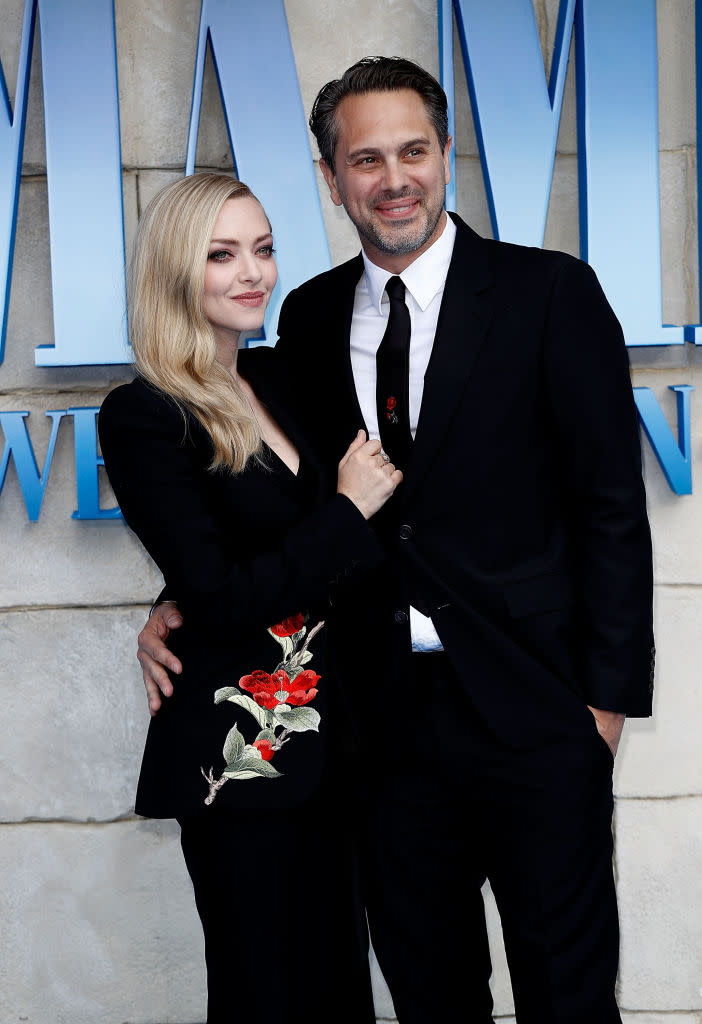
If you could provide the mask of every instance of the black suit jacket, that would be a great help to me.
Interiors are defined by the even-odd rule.
[[[257,672],[272,674],[283,657],[284,647],[267,629],[300,612],[308,612],[307,630],[326,617],[330,581],[377,564],[385,556],[377,539],[355,506],[343,496],[328,495],[328,482],[290,414],[289,383],[274,381],[275,358],[269,348],[240,353],[240,369],[301,453],[301,469],[297,479],[270,450],[264,450],[261,464],[252,459],[241,474],[208,471],[212,456],[211,440],[194,416],[184,416],[172,400],[138,379],[113,391],[104,401],[99,418],[99,433],[106,469],[125,518],[160,568],[184,615],[184,624],[168,641],[184,665],[171,697],[151,721],[139,780],[136,811],[159,818],[204,812],[209,787],[200,769],[220,778],[226,765],[224,742],[234,723],[249,745],[262,727],[245,707],[226,701],[215,704],[216,689],[239,685],[242,677]],[[278,777],[231,778],[215,795],[216,807],[290,807],[315,793],[330,745],[328,709],[334,686],[325,666],[326,629],[321,631],[309,646],[313,657],[306,667],[321,676],[311,708],[322,714],[319,732],[294,733],[270,763],[283,774]]]
[[[346,587],[337,596],[340,620],[362,622],[365,656],[377,666],[376,681],[389,705],[399,698],[409,648],[408,604],[430,614],[446,650],[484,721],[508,744],[523,746],[594,725],[585,704],[638,716],[650,715],[652,694],[652,568],[637,422],[622,331],[590,267],[569,255],[481,239],[456,216],[457,233],[428,370],[413,453],[404,480],[379,524],[393,561],[372,586]],[[332,467],[362,422],[351,371],[349,335],[355,288],[363,271],[361,256],[302,285],[288,296],[280,314],[278,356],[304,398],[308,429]]]

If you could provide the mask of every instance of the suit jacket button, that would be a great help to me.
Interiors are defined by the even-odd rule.
[[[399,624],[403,624],[408,621],[408,617],[407,613],[403,610],[397,610],[394,614],[394,618],[395,622]]]
[[[412,527],[408,524],[402,524],[399,529],[399,535],[400,539],[404,540],[408,540],[412,537],[413,533]]]

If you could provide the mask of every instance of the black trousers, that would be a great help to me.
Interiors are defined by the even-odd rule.
[[[474,713],[463,687],[444,654],[412,655],[414,672],[402,701],[411,714],[393,730],[393,769],[384,775],[373,800],[364,861],[372,942],[402,1024],[448,1021],[487,1024],[493,1020],[489,981],[491,967],[480,887],[488,877],[500,912],[518,1024],[616,1024],[621,1021],[614,994],[618,962],[618,920],[612,868],[612,756],[587,715],[582,716],[583,728],[543,749],[515,751],[500,745]]]
[[[325,1024],[332,1020],[349,1024],[375,1024],[367,954],[368,949],[365,916],[360,903],[356,858],[350,830],[330,796],[287,811],[251,813],[219,809],[212,815],[180,819],[182,846],[204,932],[208,990],[207,1024]]]

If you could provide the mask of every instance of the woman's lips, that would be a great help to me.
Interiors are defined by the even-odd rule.
[[[248,307],[257,307],[262,304],[264,297],[264,292],[250,292],[248,293],[242,293],[231,298],[233,299],[231,300]]]

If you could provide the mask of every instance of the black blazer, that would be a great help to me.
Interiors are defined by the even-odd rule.
[[[639,436],[623,334],[592,270],[583,262],[561,253],[483,240],[456,216],[457,233],[425,384],[416,438],[406,476],[382,519],[392,564],[372,586],[346,587],[336,595],[342,621],[363,614],[363,633],[389,704],[397,699],[409,649],[408,604],[431,615],[444,646],[480,715],[504,741],[519,747],[594,725],[585,704],[645,717],[651,713],[653,647],[651,546],[641,471]],[[349,336],[355,288],[364,269],[360,256],[292,291],[281,310],[277,353],[304,399],[308,433],[318,439],[330,468],[362,421],[351,372]]]
[[[184,665],[173,695],[150,723],[137,794],[136,811],[152,816],[167,817],[202,812],[211,789],[202,772],[218,781],[229,763],[240,767],[214,794],[216,806],[275,807],[291,806],[311,795],[318,786],[329,740],[328,712],[332,683],[325,667],[326,628],[313,637],[296,681],[289,662],[296,640],[299,653],[306,637],[298,632],[305,612],[307,632],[326,616],[329,581],[376,565],[383,557],[382,549],[363,517],[346,497],[331,494],[315,457],[287,411],[279,396],[288,383],[274,381],[274,357],[269,349],[240,352],[240,370],[299,449],[302,467],[297,477],[267,448],[261,465],[252,460],[239,475],[208,471],[213,445],[196,418],[183,415],[172,400],[138,379],[113,391],[104,401],[99,418],[100,442],[109,478],[126,520],[160,568],[184,615],[184,625],[168,641]],[[281,713],[290,732],[278,751],[271,751],[282,728],[269,712]],[[289,674],[270,679],[281,662]],[[229,732],[236,723],[240,737]]]

